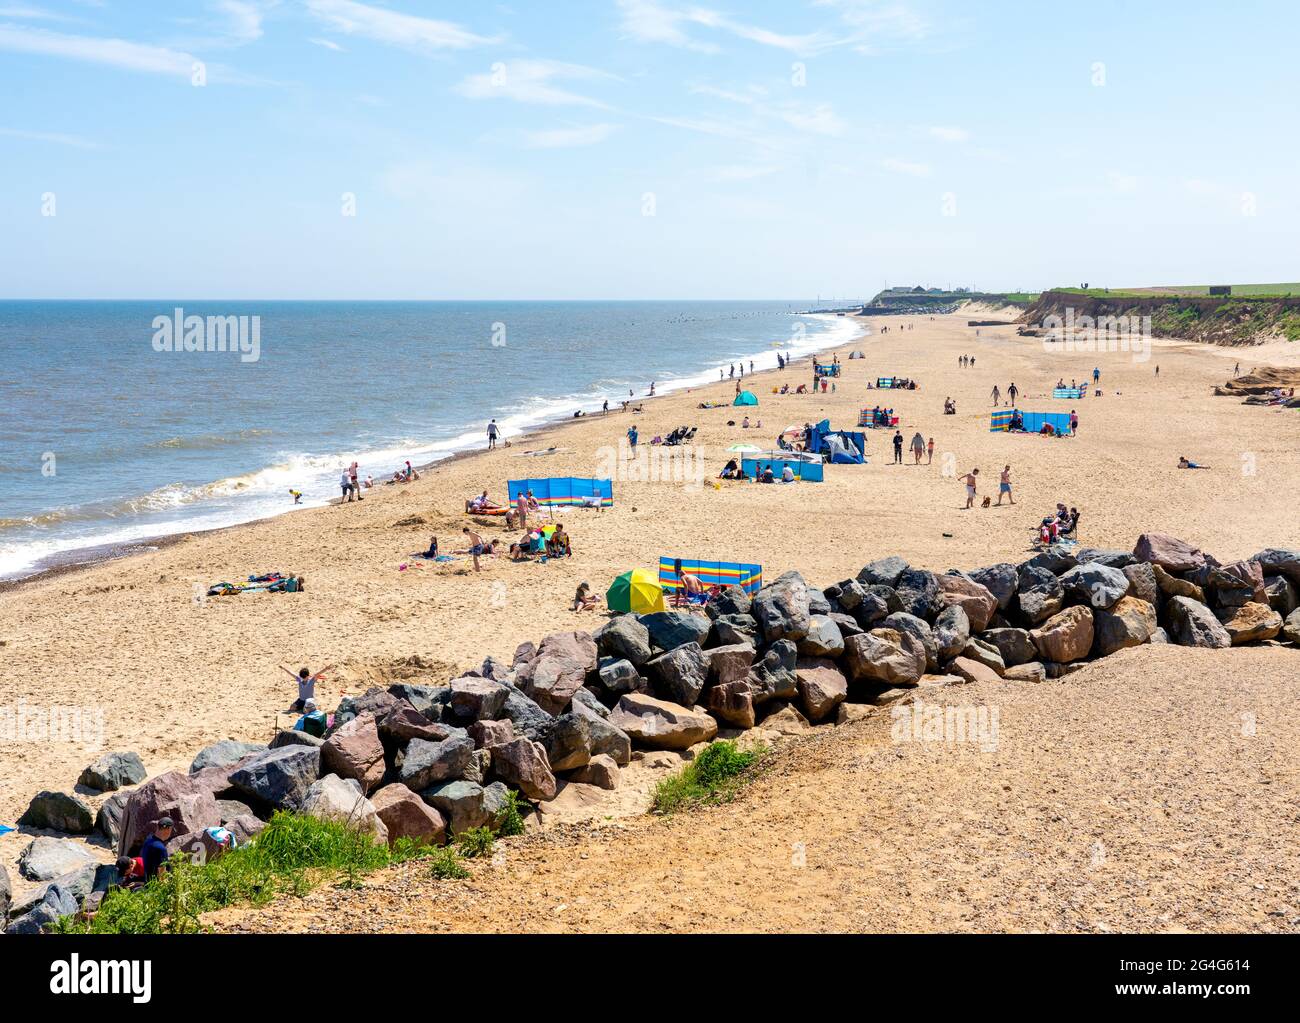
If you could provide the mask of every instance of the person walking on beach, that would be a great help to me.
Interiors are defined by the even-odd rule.
[[[973,368],[975,364],[975,357],[971,356],[969,359],[969,368]]]
[[[735,365],[734,363],[730,365],[730,376],[733,380],[735,376]]]
[[[349,468],[349,473],[352,490],[356,497],[357,501],[363,501],[360,490],[359,471],[358,463],[354,461]]]
[[[475,571],[480,572],[481,568],[479,559],[485,548],[485,542],[481,535],[466,526],[462,530],[466,537],[469,545],[469,552],[472,557]]]
[[[1095,386],[1099,381],[1100,375],[1100,371],[1099,367],[1095,367],[1093,371],[1093,381]]]
[[[656,385],[653,380],[650,385],[649,390],[648,396],[654,397],[656,392]]]
[[[495,449],[500,432],[495,419],[489,422],[487,429],[488,445],[489,450]]]
[[[893,440],[894,458],[894,464],[902,464],[903,438],[900,431],[896,430]]]
[[[603,403],[602,410],[602,415],[607,415],[609,410],[609,402],[606,398]]]
[[[934,439],[931,437],[928,442],[927,449],[927,465],[932,464],[934,448]]]
[[[1077,434],[1078,420],[1077,412],[1072,408],[1070,415],[1070,429],[1072,434]]]
[[[992,400],[995,407],[999,405],[1000,401],[1000,388],[995,384],[992,390]]]
[[[970,510],[973,506],[977,495],[977,488],[979,469],[975,468],[962,477],[962,481],[966,487],[966,495],[967,499],[965,508]]]
[[[352,498],[352,482],[349,470],[345,467],[342,472],[340,482],[342,493],[342,500],[351,502]]]
[[[636,450],[638,441],[638,432],[635,425],[628,429],[627,434],[627,438],[631,449],[634,455]]]
[[[1014,406],[1019,392],[1013,381],[1009,386],[1008,391],[1009,405]]]
[[[919,465],[921,461],[922,456],[925,451],[925,440],[918,430],[914,435],[911,442],[911,446],[914,457],[914,464]]]
[[[751,375],[754,371],[754,364],[753,360],[750,360],[749,364],[749,368]]]
[[[1009,500],[1011,505],[1016,504],[1012,495],[1011,473],[1011,469],[1010,465],[1006,465],[1000,475],[999,493],[997,505],[1001,506],[1004,494]]]

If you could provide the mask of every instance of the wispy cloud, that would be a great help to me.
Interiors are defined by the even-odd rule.
[[[278,5],[278,0],[217,0],[213,8],[225,17],[224,33],[235,42],[253,42],[262,37],[263,33],[262,23],[265,15],[268,10]]]
[[[493,43],[499,40],[479,35],[453,22],[402,13],[349,0],[305,0],[307,9],[312,15],[335,31],[398,47],[417,50],[468,49]]]
[[[503,98],[530,104],[553,105],[580,105],[606,109],[607,104],[575,92],[556,83],[561,82],[617,80],[616,76],[589,67],[547,60],[525,59],[495,65],[491,71],[469,76],[456,86],[456,91],[465,98],[476,99]]]
[[[628,37],[643,42],[665,44],[706,53],[717,53],[719,48],[716,43],[703,40],[692,34],[691,29],[702,29],[725,33],[748,41],[798,54],[812,54],[833,46],[837,43],[833,36],[823,32],[800,34],[781,33],[766,28],[735,20],[724,14],[704,8],[671,6],[652,0],[617,0],[622,13],[621,30]]]
[[[0,137],[5,137],[66,146],[81,149],[91,150],[103,148],[99,143],[77,136],[58,133],[41,132],[18,129],[0,128]]]
[[[528,132],[525,136],[526,143],[530,148],[550,149],[586,147],[605,141],[616,130],[613,124],[601,123],[588,126]]]
[[[962,128],[949,126],[933,126],[928,129],[928,134],[933,138],[946,143],[962,143],[970,140],[972,134],[967,130]]]
[[[621,30],[625,36],[643,42],[664,44],[705,53],[717,53],[721,47],[706,36],[709,32],[723,34],[801,56],[813,56],[833,49],[849,47],[868,54],[888,44],[919,41],[929,38],[934,30],[931,22],[908,5],[898,0],[813,0],[813,6],[832,10],[837,16],[831,25],[808,32],[781,32],[740,20],[718,11],[696,6],[682,6],[654,0],[617,0],[621,15]]]
[[[778,173],[779,168],[767,165],[727,165],[713,168],[707,172],[706,176],[712,181],[721,182],[737,182],[755,180]]]
[[[927,178],[933,175],[933,169],[929,164],[894,158],[888,158],[879,162],[882,167],[893,172],[920,178]]]
[[[307,40],[313,44],[330,50],[336,52],[345,52],[345,48],[336,42],[328,39],[312,37]]]
[[[931,21],[908,4],[894,0],[813,0],[813,6],[835,10],[847,31],[841,42],[864,54],[876,53],[900,44],[913,44],[926,41],[936,34],[936,28]]]
[[[73,20],[64,15],[47,9],[22,4],[0,4],[0,18],[10,18],[18,20],[32,20],[65,21]]]
[[[67,34],[32,28],[0,24],[0,51],[50,56],[110,66],[139,72],[189,77],[197,60],[194,56],[183,51],[113,38],[101,38]]]

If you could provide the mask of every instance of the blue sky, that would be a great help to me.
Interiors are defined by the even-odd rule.
[[[1060,3],[875,0],[576,0],[514,5],[410,0],[0,0],[0,296],[14,298],[781,298],[869,296],[886,283],[964,284],[1005,291],[1086,282],[1096,285],[1295,281],[1299,213],[1294,109],[1300,72],[1291,52],[1300,22],[1294,3]]]

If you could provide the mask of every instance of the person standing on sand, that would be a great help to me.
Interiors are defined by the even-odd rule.
[[[609,404],[608,399],[605,399],[603,403],[602,410],[602,415],[607,415],[609,410]]]
[[[902,464],[903,438],[900,431],[896,430],[893,440],[894,458],[894,464]]]
[[[632,453],[635,454],[638,442],[638,432],[635,425],[629,428],[626,435],[631,449]]]
[[[1072,434],[1077,434],[1078,424],[1078,419],[1077,412],[1072,408],[1070,415],[1070,429]]]
[[[1001,506],[1004,494],[1009,500],[1011,505],[1016,504],[1012,495],[1011,473],[1011,469],[1010,465],[1005,465],[1000,477],[999,494],[997,505]]]
[[[927,465],[932,464],[934,448],[934,439],[931,437],[928,442],[927,449]]]
[[[912,439],[911,446],[914,457],[914,464],[919,465],[923,454],[925,450],[925,441],[922,435],[917,431]]]
[[[967,499],[965,508],[970,510],[973,506],[977,495],[977,485],[979,472],[979,468],[974,468],[961,478],[966,487],[966,495]]]
[[[489,450],[495,449],[500,432],[495,419],[489,422],[487,429],[488,445]]]
[[[527,531],[527,523],[529,507],[526,495],[521,491],[516,501],[516,514],[519,528]]]
[[[995,407],[999,405],[1000,401],[1000,388],[995,384],[992,390],[992,400]]]
[[[349,473],[352,489],[356,496],[357,501],[363,501],[360,490],[359,471],[358,463],[354,460],[349,469]]]
[[[1013,381],[1009,386],[1008,391],[1009,405],[1014,406],[1019,392]]]
[[[1095,386],[1099,381],[1100,375],[1100,371],[1099,367],[1095,367],[1093,371],[1093,381]]]
[[[352,497],[352,483],[349,471],[345,466],[342,472],[340,480],[343,501],[351,501]]]
[[[485,542],[481,535],[466,526],[462,530],[466,537],[469,545],[469,552],[472,557],[475,571],[481,572],[480,559],[480,555],[484,552]]]

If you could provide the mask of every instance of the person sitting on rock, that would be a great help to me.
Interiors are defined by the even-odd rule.
[[[323,738],[330,725],[326,714],[318,709],[314,699],[308,699],[305,703],[303,715],[295,724],[293,729],[318,738]]]

